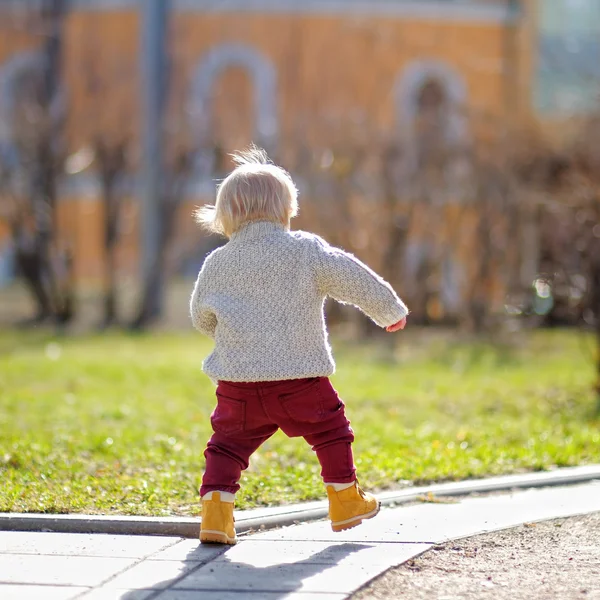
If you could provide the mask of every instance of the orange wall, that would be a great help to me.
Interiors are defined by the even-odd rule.
[[[103,207],[101,203],[93,199],[67,198],[59,202],[57,214],[58,218],[59,237],[62,244],[69,248],[74,258],[74,273],[77,280],[86,283],[98,281],[103,276],[104,254],[104,242]],[[124,207],[120,239],[117,251],[117,268],[123,275],[134,275],[138,252],[137,207],[128,202]]]
[[[60,241],[72,251],[74,262],[74,271],[76,279],[83,283],[95,283],[103,277],[104,259],[104,211],[102,203],[98,199],[70,197],[61,201],[58,206],[58,224]],[[139,241],[139,204],[126,199],[122,208],[119,230],[119,239],[116,252],[117,268],[120,274],[126,276],[134,276],[138,275]],[[176,264],[182,256],[188,256],[205,236],[191,217],[197,201],[186,201],[179,207],[176,226],[177,234],[171,244],[170,252],[171,260],[167,263]],[[2,230],[0,226],[0,240],[2,235]]]
[[[176,14],[171,24],[172,96],[170,100],[171,122],[182,128],[184,138],[191,130],[185,113],[192,75],[205,53],[216,46],[229,43],[246,44],[270,59],[277,72],[277,114],[283,149],[293,148],[298,140],[319,146],[327,145],[339,127],[354,119],[368,135],[389,133],[397,124],[398,109],[393,89],[400,74],[414,60],[442,61],[461,75],[467,87],[469,114],[501,117],[509,108],[507,101],[528,90],[531,59],[528,48],[529,29],[516,29],[512,38],[504,25],[488,22],[470,22],[360,17],[295,15],[227,14],[191,12]],[[136,11],[75,12],[69,16],[65,34],[65,73],[69,104],[67,130],[71,153],[91,144],[98,137],[137,140],[139,132],[140,73],[139,68],[139,21]],[[75,249],[75,270],[79,279],[95,280],[102,275],[102,208],[97,198],[66,198],[60,203],[59,220],[65,240]],[[214,82],[213,114],[216,126],[229,149],[249,143],[252,135],[253,99],[250,79],[245,71],[231,67]],[[136,207],[129,203],[119,253],[121,269],[134,274],[138,251]],[[9,57],[39,42],[30,35],[3,29],[0,38],[0,64]],[[193,204],[207,199],[198,199],[182,207],[179,243],[192,244],[198,234],[189,216]],[[520,58],[509,78],[502,70],[510,43]],[[511,116],[517,122],[528,103],[518,102],[516,111],[510,104]]]
[[[194,69],[205,53],[216,46],[228,43],[245,44],[259,51],[274,64],[278,78],[278,114],[282,139],[292,141],[300,132],[314,142],[322,142],[323,124],[334,115],[364,119],[376,132],[383,133],[396,123],[394,85],[402,70],[413,60],[440,60],[460,73],[467,86],[469,108],[474,115],[501,115],[504,109],[507,81],[502,72],[506,41],[506,28],[496,23],[486,23],[378,18],[353,19],[336,16],[233,14],[203,14],[194,12],[174,15],[171,31],[172,78],[175,85],[170,104],[180,114],[188,99],[190,82]],[[74,148],[84,143],[99,132],[136,137],[138,129],[139,71],[139,24],[136,12],[77,12],[68,19],[65,53],[70,106],[69,132]],[[248,79],[239,69],[237,74],[225,73],[215,84],[214,116],[223,122],[220,129],[227,131],[227,122],[240,113],[247,118],[234,120],[242,134],[228,133],[236,140],[250,135],[250,129],[245,121],[252,111],[252,98]]]
[[[40,44],[40,38],[26,31],[0,23],[0,66],[14,55],[34,49]]]
[[[322,126],[318,118],[336,114],[362,114],[382,133],[395,123],[394,85],[398,76],[410,61],[423,59],[442,60],[461,74],[467,85],[470,106],[474,111],[498,114],[502,111],[503,89],[502,65],[504,29],[496,24],[478,24],[449,21],[419,21],[376,18],[356,20],[342,17],[283,15],[200,15],[193,13],[177,16],[173,28],[176,57],[180,60],[180,68],[189,74],[205,52],[216,45],[231,42],[246,44],[257,49],[273,61],[279,76],[279,107],[283,138],[291,138],[308,125],[309,137],[318,139]]]
[[[110,139],[119,139],[122,135],[135,140],[139,130],[138,116],[139,112],[139,28],[138,15],[134,12],[102,12],[93,13],[73,13],[68,19],[65,42],[65,75],[69,101],[68,134],[73,151],[89,143],[97,136],[106,136]]]

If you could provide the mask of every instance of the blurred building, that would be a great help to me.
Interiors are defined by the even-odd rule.
[[[336,137],[340,143],[357,138],[364,148],[394,136],[409,148],[422,128],[421,115],[434,114],[438,135],[462,143],[487,143],[509,128],[539,127],[553,135],[567,119],[595,110],[600,79],[600,1],[591,0],[172,0],[169,40],[167,129],[173,148],[180,144],[198,148],[174,245],[181,269],[187,256],[197,256],[199,234],[190,217],[191,207],[214,198],[214,177],[227,168],[226,153],[254,141],[276,155],[292,172],[301,170],[302,152],[323,152]],[[135,179],[141,121],[140,0],[70,0],[61,31],[62,90],[57,111],[64,110],[66,138],[67,170],[60,191],[59,224],[74,251],[77,278],[91,281],[103,274],[103,227],[101,192],[91,150],[98,139],[129,142],[129,197],[120,228],[119,261],[121,271],[135,272],[138,256],[138,206]],[[44,22],[31,14],[44,4],[41,0],[0,0],[0,144],[4,157],[10,156],[29,75],[43,68],[46,33]]]

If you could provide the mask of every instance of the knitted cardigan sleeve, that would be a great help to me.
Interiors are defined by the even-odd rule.
[[[190,302],[190,311],[192,323],[195,328],[202,333],[214,339],[217,322],[216,316],[212,310],[204,304],[204,300],[210,288],[210,278],[208,274],[208,258],[207,258],[200,272],[196,281]]]
[[[338,248],[331,246],[315,235],[316,240],[314,262],[317,279],[321,292],[339,302],[356,306],[382,328],[396,323],[405,317],[409,312],[406,306],[387,282],[354,256]]]

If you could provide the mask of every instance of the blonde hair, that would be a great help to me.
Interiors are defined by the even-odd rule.
[[[199,208],[194,212],[196,221],[209,231],[230,237],[247,222],[262,220],[277,222],[289,227],[290,219],[296,215],[298,210],[297,199],[298,191],[288,172],[272,163],[264,150],[252,145],[249,149],[231,155],[236,167],[218,186],[215,205],[206,205]]]

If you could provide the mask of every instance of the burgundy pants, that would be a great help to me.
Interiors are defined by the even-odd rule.
[[[345,407],[327,377],[294,380],[251,383],[219,382],[216,393],[217,405],[211,417],[214,434],[208,443],[205,453],[206,467],[200,491],[201,496],[216,490],[234,493],[238,491],[241,472],[247,468],[250,456],[271,436],[280,428],[289,437],[302,436],[312,446],[322,467],[321,474],[324,481],[332,483],[348,483],[354,481],[355,475],[351,445],[355,437],[345,414]]]

